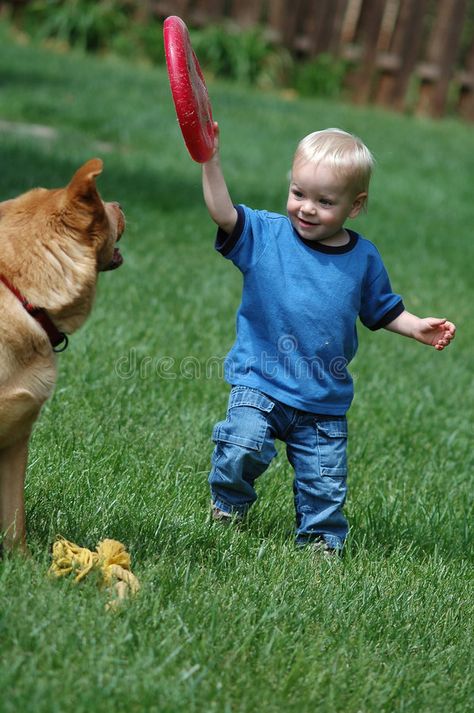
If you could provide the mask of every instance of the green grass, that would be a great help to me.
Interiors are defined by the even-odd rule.
[[[234,200],[283,212],[288,170],[296,140],[317,127],[340,126],[363,136],[378,160],[368,214],[354,224],[381,248],[395,287],[411,310],[423,315],[447,316],[458,324],[457,342],[441,354],[392,334],[360,331],[360,351],[353,365],[357,395],[350,413],[350,537],[344,561],[315,563],[307,553],[294,551],[291,473],[283,451],[259,484],[260,498],[243,530],[223,530],[209,523],[207,479],[213,423],[224,416],[228,389],[219,375],[219,364],[232,342],[240,288],[239,273],[213,252],[213,227],[202,203],[199,167],[188,158],[176,124],[165,71],[13,44],[1,29],[0,96],[1,144],[0,196],[7,198],[34,185],[62,186],[82,161],[100,154],[106,163],[100,185],[104,198],[121,201],[129,221],[122,245],[126,263],[118,272],[101,276],[95,312],[61,357],[56,394],[45,407],[32,439],[26,494],[32,560],[10,559],[0,564],[0,710],[4,713],[200,712],[463,713],[472,709],[473,530],[472,379],[472,176],[474,172],[474,134],[470,126],[450,121],[436,123],[322,101],[287,99],[218,83],[209,85],[215,114],[221,125],[223,161]],[[107,536],[122,540],[133,556],[133,569],[142,582],[141,594],[116,614],[104,612],[105,595],[90,581],[81,586],[48,580],[49,551],[56,532],[88,548]],[[49,139],[20,130],[15,124],[44,124],[56,131]]]

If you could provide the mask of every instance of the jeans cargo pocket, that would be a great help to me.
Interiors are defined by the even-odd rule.
[[[347,443],[348,435],[347,422],[344,418],[339,420],[318,420],[315,422],[317,434],[317,445],[319,453],[321,474],[323,476],[337,477],[344,478],[347,476]]]
[[[226,420],[216,424],[213,430],[212,439],[215,443],[228,443],[252,450],[261,451],[263,446],[268,425],[265,413],[270,413],[275,405],[269,398],[259,391],[243,387],[234,387],[231,391]]]

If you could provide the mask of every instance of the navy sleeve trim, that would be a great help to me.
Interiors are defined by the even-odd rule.
[[[406,309],[402,300],[393,307],[374,325],[368,328],[372,330],[372,331],[376,331],[386,326],[400,315]]]
[[[216,235],[215,248],[225,257],[230,253],[237,243],[242,234],[245,223],[245,213],[242,206],[237,205],[235,207],[237,211],[237,221],[232,233],[228,234],[219,227]]]

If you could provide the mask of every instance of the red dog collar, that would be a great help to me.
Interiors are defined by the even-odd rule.
[[[36,307],[29,302],[6,277],[0,274],[0,280],[15,296],[21,303],[24,308],[43,328],[46,332],[48,336],[54,352],[62,352],[68,347],[68,340],[67,336],[56,328],[46,311],[42,308]],[[59,348],[56,348],[60,345],[63,345]]]

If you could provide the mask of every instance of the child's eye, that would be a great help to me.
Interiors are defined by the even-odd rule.
[[[329,207],[333,206],[333,202],[327,199],[320,199],[320,204],[325,207]]]
[[[292,189],[292,194],[297,198],[301,198],[303,197],[303,193],[299,190],[295,189]]]

